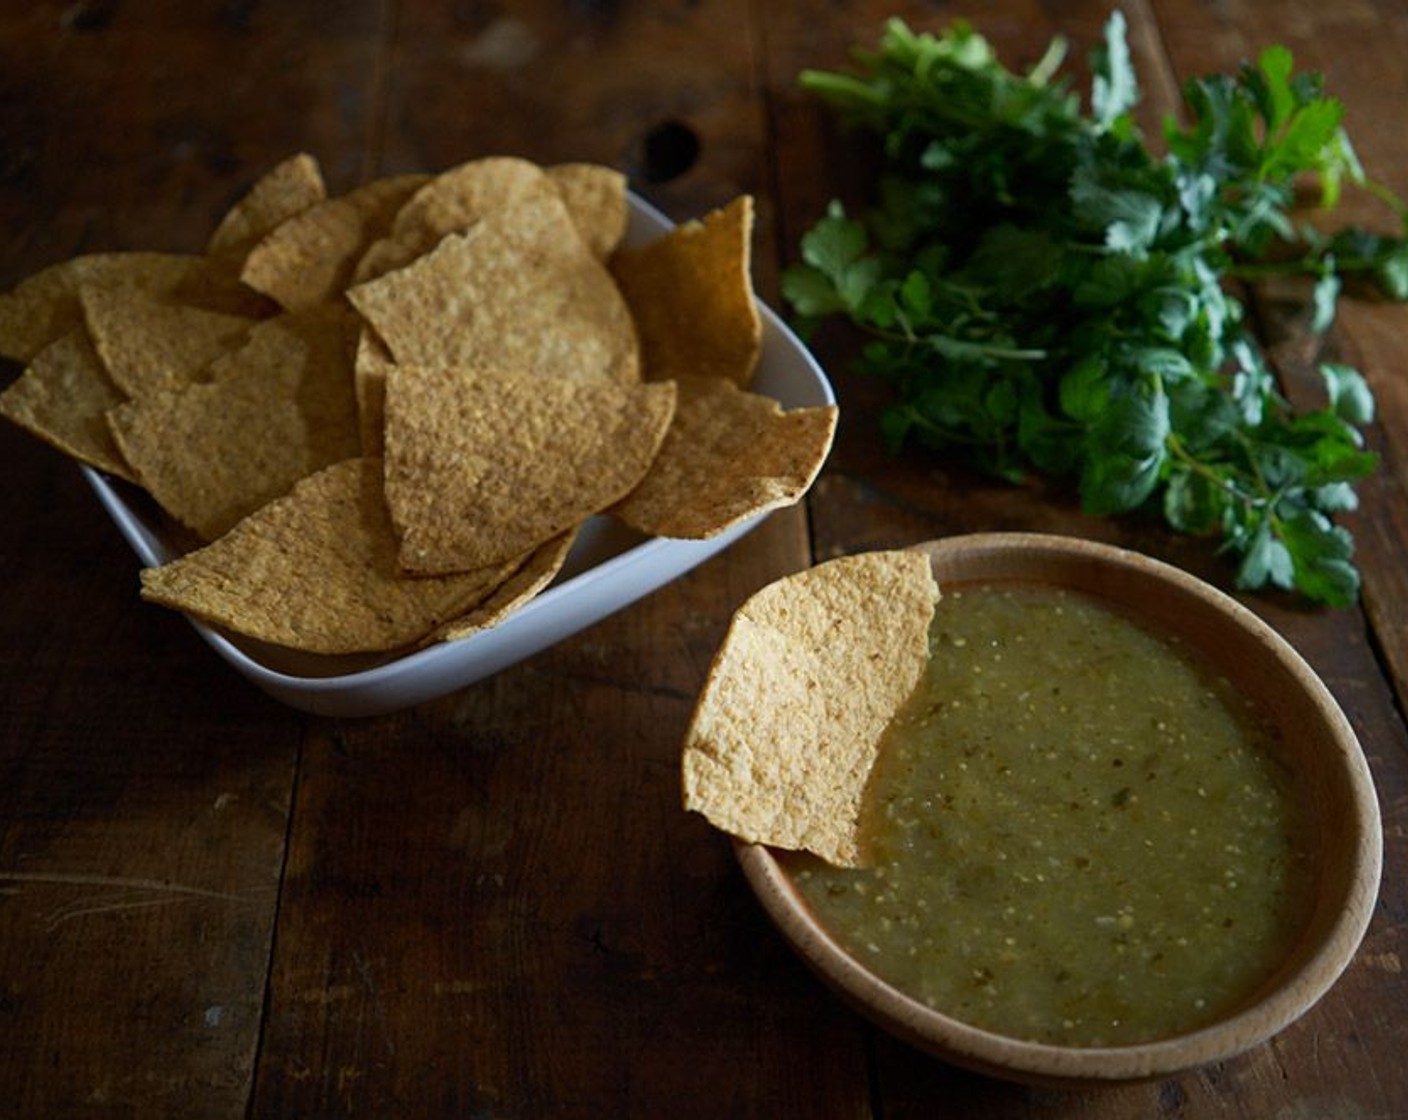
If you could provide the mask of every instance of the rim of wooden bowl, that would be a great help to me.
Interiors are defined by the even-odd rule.
[[[1007,1037],[960,1022],[889,986],[850,957],[811,914],[776,853],[763,846],[735,841],[737,859],[766,912],[802,958],[844,1000],[891,1033],[936,1056],[981,1073],[1039,1084],[1058,1085],[1149,1080],[1235,1056],[1270,1038],[1300,1017],[1328,991],[1351,961],[1367,929],[1377,896],[1382,868],[1382,838],[1379,809],[1370,771],[1353,729],[1327,687],[1298,652],[1257,615],[1230,596],[1174,566],[1117,546],[1048,534],[995,532],[965,535],[915,545],[930,557],[939,585],[992,580],[1038,581],[1092,594],[1123,607],[1162,631],[1179,636],[1268,711],[1286,733],[1290,758],[1304,769],[1319,853],[1315,905],[1298,942],[1276,974],[1229,1017],[1195,1031],[1147,1043],[1112,1047],[1063,1047]]]

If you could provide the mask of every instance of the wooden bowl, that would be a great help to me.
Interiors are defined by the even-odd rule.
[[[896,1036],[947,1061],[990,1075],[1037,1084],[1059,1085],[1146,1080],[1229,1058],[1266,1040],[1305,1013],[1332,985],[1352,959],[1370,919],[1380,882],[1382,850],[1379,810],[1370,772],[1353,730],[1325,685],[1286,641],[1240,603],[1177,568],[1128,551],[1088,541],[1035,534],[991,532],[916,545],[930,556],[940,586],[997,580],[1035,581],[1088,593],[1124,608],[1157,630],[1176,635],[1270,714],[1285,736],[1289,761],[1300,768],[1309,794],[1318,881],[1314,903],[1302,936],[1274,976],[1233,1014],[1196,1031],[1143,1044],[1088,1048],[1037,1043],[1000,1035],[959,1022],[886,984],[841,948],[807,908],[781,860],[767,847],[736,842],[736,852],[747,878],[769,915],[805,961],[851,1005]]]

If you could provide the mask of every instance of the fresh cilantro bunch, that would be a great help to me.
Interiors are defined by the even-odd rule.
[[[1106,515],[1155,504],[1178,531],[1219,535],[1236,559],[1239,586],[1294,588],[1332,606],[1354,603],[1360,585],[1350,535],[1331,518],[1357,504],[1353,484],[1377,466],[1360,430],[1373,418],[1373,398],[1361,373],[1343,364],[1323,364],[1326,405],[1299,415],[1279,392],[1231,282],[1275,269],[1313,276],[1314,327],[1329,326],[1345,275],[1358,272],[1394,298],[1408,298],[1408,250],[1403,239],[1351,228],[1329,237],[1292,221],[1297,184],[1313,174],[1331,206],[1347,182],[1375,192],[1405,224],[1405,209],[1389,191],[1366,178],[1341,127],[1342,109],[1315,75],[1297,74],[1289,51],[1273,46],[1236,74],[1191,79],[1185,88],[1190,124],[1165,123],[1163,155],[1147,147],[1130,114],[1140,96],[1120,13],[1114,12],[1091,62],[1093,78],[1088,111],[1060,75],[1065,45],[1058,39],[1033,70],[1020,76],[1002,66],[989,43],[963,22],[934,37],[892,20],[877,50],[857,53],[856,73],[804,72],[801,81],[855,125],[876,134],[883,153],[874,206],[858,219],[837,204],[801,239],[801,261],[784,274],[783,291],[805,330],[827,316],[843,316],[870,336],[858,366],[891,382],[896,392],[881,421],[885,438],[896,448],[910,441],[969,459],[988,471],[1014,479],[1032,470],[1076,479],[1084,509]]]

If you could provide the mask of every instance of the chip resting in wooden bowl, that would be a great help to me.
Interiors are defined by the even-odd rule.
[[[919,681],[929,658],[929,628],[939,594],[927,557],[912,551],[880,551],[834,559],[779,580],[758,591],[738,609],[710,669],[685,739],[682,768],[685,808],[698,811],[718,827],[748,841],[783,848],[805,850],[839,865],[855,865],[863,859],[858,842],[863,792],[887,726]]]
[[[486,674],[622,606],[723,548],[769,511],[802,499],[830,448],[837,410],[824,376],[778,319],[756,301],[747,267],[752,201],[742,198],[699,220],[671,246],[674,226],[629,194],[620,171],[581,161],[541,166],[514,156],[485,156],[434,174],[398,174],[330,194],[314,157],[302,152],[271,167],[226,211],[200,253],[99,252],[47,267],[0,296],[0,352],[26,367],[0,395],[0,413],[84,464],[92,487],[147,566],[142,594],[189,615],[205,639],[250,678],[290,702],[343,712],[400,706]],[[712,336],[695,361],[642,367],[643,331],[657,350],[671,316],[626,292],[613,264],[661,243],[654,275],[670,280],[672,299],[695,303]],[[718,379],[720,351],[731,355],[726,385]]]
[[[982,533],[927,542],[907,551],[944,590],[940,604],[897,597],[868,613],[861,568],[838,574],[852,590],[819,596],[784,579],[762,614],[769,632],[732,652],[730,630],[686,752],[685,780],[698,805],[737,835],[732,844],[748,884],[799,957],[853,1007],[907,1043],[978,1072],[1051,1087],[1152,1080],[1228,1059],[1258,1045],[1305,1014],[1353,961],[1371,920],[1382,867],[1382,823],[1369,765],[1346,715],[1303,657],[1242,603],[1169,564],[1100,542],[1027,533]],[[887,727],[877,718],[855,748],[833,741],[850,727],[809,735],[814,720],[851,718],[851,705],[885,695],[866,679],[895,635],[921,658],[919,680],[906,676]],[[838,866],[853,850],[842,824],[856,820],[861,860]],[[832,610],[849,615],[858,637],[830,620]],[[835,793],[864,787],[863,808]],[[880,739],[869,774],[863,744]],[[808,828],[814,810],[836,818]]]

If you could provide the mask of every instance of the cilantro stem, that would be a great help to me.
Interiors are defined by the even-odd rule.
[[[1229,265],[1224,273],[1229,279],[1249,281],[1294,275],[1319,275],[1324,269],[1323,259],[1316,254],[1303,257],[1272,261],[1250,261]],[[1340,273],[1373,270],[1378,262],[1371,258],[1359,257],[1345,257],[1337,255],[1334,261],[1334,270]]]
[[[1217,470],[1189,451],[1183,441],[1174,433],[1170,433],[1165,439],[1165,448],[1170,455],[1184,466],[1189,472],[1205,479],[1243,507],[1250,508],[1269,503],[1263,481],[1257,477],[1258,493],[1252,493],[1224,473]]]
[[[983,342],[973,339],[950,334],[930,333],[910,329],[902,315],[896,318],[907,328],[902,332],[890,331],[871,324],[861,324],[868,334],[879,340],[941,350],[946,347],[961,348],[977,356],[997,361],[1037,362],[1046,360],[1050,355],[1045,349],[1014,347]]]

